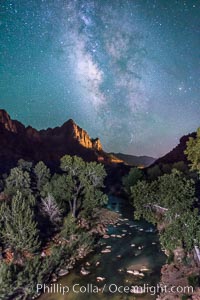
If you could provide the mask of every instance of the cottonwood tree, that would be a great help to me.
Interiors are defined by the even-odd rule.
[[[194,241],[199,239],[199,225],[200,220],[197,211],[192,208],[196,200],[194,182],[191,180],[185,178],[181,173],[175,170],[170,174],[165,174],[154,181],[149,183],[144,181],[139,182],[131,189],[132,199],[135,209],[135,217],[138,219],[142,217],[151,222],[164,225],[164,229],[160,232],[161,241],[165,248],[172,250],[181,245],[186,251],[190,251],[194,245]]]
[[[33,170],[36,177],[36,180],[37,190],[41,192],[45,184],[49,181],[50,177],[50,171],[48,167],[41,161],[37,163]]]
[[[83,161],[80,157],[74,156],[65,155],[61,160],[61,168],[65,173],[66,177],[65,178],[69,185],[69,193],[67,201],[69,202],[70,210],[74,218],[76,218],[78,213],[84,208],[84,202],[85,204],[85,208],[89,206],[93,209],[104,204],[107,200],[107,198],[104,194],[99,191],[104,185],[103,184],[106,173],[104,168],[102,165],[95,162],[88,163]]]
[[[142,180],[143,176],[143,172],[139,169],[136,167],[132,168],[130,169],[132,170],[130,170],[128,175],[126,175],[122,178],[122,182],[124,187],[125,192],[129,194],[130,194],[130,188],[136,184],[139,180]]]
[[[188,141],[187,142],[187,147],[185,151],[184,152],[187,156],[188,160],[192,163],[190,165],[191,169],[197,171],[200,175],[200,128],[198,128],[196,138],[190,137]]]
[[[65,174],[59,175],[61,174],[54,174],[50,181],[45,184],[41,192],[42,197],[47,197],[49,193],[50,194],[52,195],[58,204],[60,208],[64,210],[67,213],[69,209],[69,206],[72,195],[73,183],[71,177]]]
[[[161,234],[160,237],[161,242],[163,246],[167,249],[172,251],[178,247],[181,247],[187,252],[192,250],[196,244],[199,244],[199,238],[200,218],[197,210],[191,211],[192,210],[188,210],[183,213],[179,214],[177,214],[176,218],[172,221],[170,223]]]
[[[135,214],[138,218],[142,216],[148,218],[152,217],[155,222],[156,212],[165,212],[164,216],[169,219],[173,219],[179,212],[179,214],[192,207],[193,203],[197,200],[195,196],[195,188],[193,180],[187,179],[177,170],[173,170],[171,174],[166,174],[160,177],[156,180],[152,182],[147,182],[143,181],[139,182],[133,187],[131,189],[132,200],[134,205],[136,209]]]
[[[151,180],[155,180],[160,176],[162,175],[162,172],[159,166],[157,165],[154,166],[149,168],[148,167],[147,174],[149,179]]]

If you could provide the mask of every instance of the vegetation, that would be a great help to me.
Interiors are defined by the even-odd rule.
[[[139,219],[142,217],[155,224],[163,225],[163,229],[160,234],[161,241],[164,247],[169,250],[173,250],[180,246],[182,247],[187,251],[191,251],[194,245],[194,240],[199,240],[199,230],[200,220],[197,210],[193,209],[193,206],[196,200],[194,182],[190,179],[186,179],[181,173],[174,169],[171,174],[166,174],[151,182],[143,181],[139,181],[135,186],[131,188],[131,195],[134,207],[135,207],[135,218]]]
[[[162,172],[159,166],[157,165],[154,166],[148,169],[147,173],[148,177],[150,180],[154,180],[158,178],[158,177],[162,175]]]
[[[139,180],[142,180],[143,176],[143,172],[139,169],[136,167],[132,168],[130,169],[132,170],[130,170],[128,175],[127,175],[122,178],[122,182],[124,187],[125,192],[129,194],[130,194],[131,190],[131,187],[135,185]]]
[[[188,159],[191,163],[190,167],[192,168],[190,169],[197,171],[199,175],[200,171],[200,128],[198,128],[197,133],[197,134],[196,138],[194,138],[190,137],[188,142],[187,143],[187,147],[185,151],[185,155],[186,154]]]
[[[192,275],[188,277],[188,283],[189,285],[195,287],[193,288],[198,287],[199,287],[200,283],[200,276],[196,275]]]
[[[186,294],[184,294],[183,296],[182,294],[181,300],[185,300],[190,299],[190,296]]]
[[[39,248],[40,243],[39,242],[38,232],[37,228],[37,224],[34,219],[34,212],[32,209],[32,204],[34,203],[34,199],[31,194],[27,199],[23,196],[21,192],[17,191],[17,194],[12,199],[11,203],[7,204],[7,203],[2,204],[1,209],[1,219],[2,223],[1,226],[1,230],[2,240],[5,245],[9,247],[14,254],[14,256],[18,255],[22,256],[24,252],[28,252],[32,253],[36,252]]]
[[[197,193],[193,174],[190,175],[187,167],[184,162],[178,162],[173,164],[173,170],[170,165],[163,165],[161,170],[158,165],[148,168],[146,172],[142,173],[142,171],[134,167],[127,176],[123,178],[124,190],[129,194],[135,210],[134,214],[136,219],[144,218],[148,221],[158,225],[160,233],[160,240],[163,246],[172,253],[178,247],[184,248],[186,253],[191,251],[195,245],[200,245],[200,218],[198,208],[197,210],[198,204]],[[200,172],[200,130],[199,128],[196,139],[190,138],[185,152],[188,156],[188,159],[192,162],[191,169]]]
[[[42,162],[37,163],[35,166],[30,162],[22,160],[18,161],[18,166],[11,170],[9,174],[1,181],[3,201],[0,202],[0,245],[2,248],[2,259],[0,263],[0,299],[8,299],[11,297],[18,299],[24,299],[35,294],[34,288],[38,282],[48,282],[52,274],[62,266],[73,263],[75,258],[86,254],[91,248],[94,242],[94,233],[92,233],[92,216],[96,214],[97,209],[101,208],[106,203],[107,198],[102,191],[104,181],[106,174],[103,166],[94,162],[88,163],[84,162],[81,158],[75,156],[73,157],[66,155],[61,160],[60,174],[51,174],[47,166]],[[82,222],[83,219],[85,226],[81,226]]]

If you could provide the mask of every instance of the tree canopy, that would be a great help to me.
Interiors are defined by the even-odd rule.
[[[18,191],[9,204],[5,204],[5,203],[1,205],[1,212],[3,225],[1,228],[1,234],[3,238],[4,243],[10,247],[14,252],[22,254],[26,251],[33,253],[39,249],[40,244],[38,234],[37,224],[34,218],[34,212],[32,208],[34,201],[33,196],[29,196],[28,198],[24,197],[21,192]]]
[[[143,172],[139,169],[136,167],[132,168],[130,169],[132,170],[130,170],[128,175],[125,175],[122,179],[123,186],[126,193],[130,194],[131,190],[129,189],[137,183],[137,182],[143,178]]]
[[[61,160],[61,169],[64,171],[65,175],[66,182],[68,182],[68,197],[66,200],[68,201],[71,213],[76,218],[78,213],[82,211],[83,209],[87,209],[88,217],[92,210],[96,207],[101,206],[106,203],[107,197],[102,193],[100,189],[104,187],[103,183],[106,175],[103,165],[92,162],[88,163],[83,161],[80,157],[65,155]]]
[[[191,163],[190,165],[192,170],[198,171],[199,174],[200,172],[200,128],[198,128],[196,138],[190,137],[188,141],[187,142],[187,147],[184,153],[186,154],[188,159]]]
[[[171,174],[166,174],[160,177],[156,180],[152,182],[140,181],[134,186],[131,189],[132,202],[135,208],[135,218],[138,219],[142,217],[155,224],[164,224],[164,229],[161,233],[161,241],[167,249],[172,250],[180,245],[187,250],[191,250],[194,245],[195,240],[199,240],[199,229],[200,219],[197,211],[193,210],[193,206],[196,200],[195,193],[195,188],[193,180],[187,179],[177,170],[173,170]]]

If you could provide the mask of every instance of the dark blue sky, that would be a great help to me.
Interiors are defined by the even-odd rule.
[[[12,117],[40,129],[60,125],[71,117],[93,137],[99,136],[106,150],[140,155],[146,154],[158,157],[167,152],[178,143],[178,139],[183,135],[195,130],[200,124],[200,100],[199,96],[200,76],[200,2],[191,0],[186,1],[164,0],[57,0],[16,0],[10,1],[2,0],[0,6],[0,107],[6,109]]]

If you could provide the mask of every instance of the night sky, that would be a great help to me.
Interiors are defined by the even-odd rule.
[[[39,129],[57,126],[72,118],[93,137],[99,136],[105,150],[140,155],[144,154],[156,157],[164,154],[176,145],[181,136],[195,130],[200,124],[200,99],[199,95],[200,79],[200,1],[168,0],[35,0],[18,0],[8,1],[0,0],[0,108],[6,109],[11,117]]]

